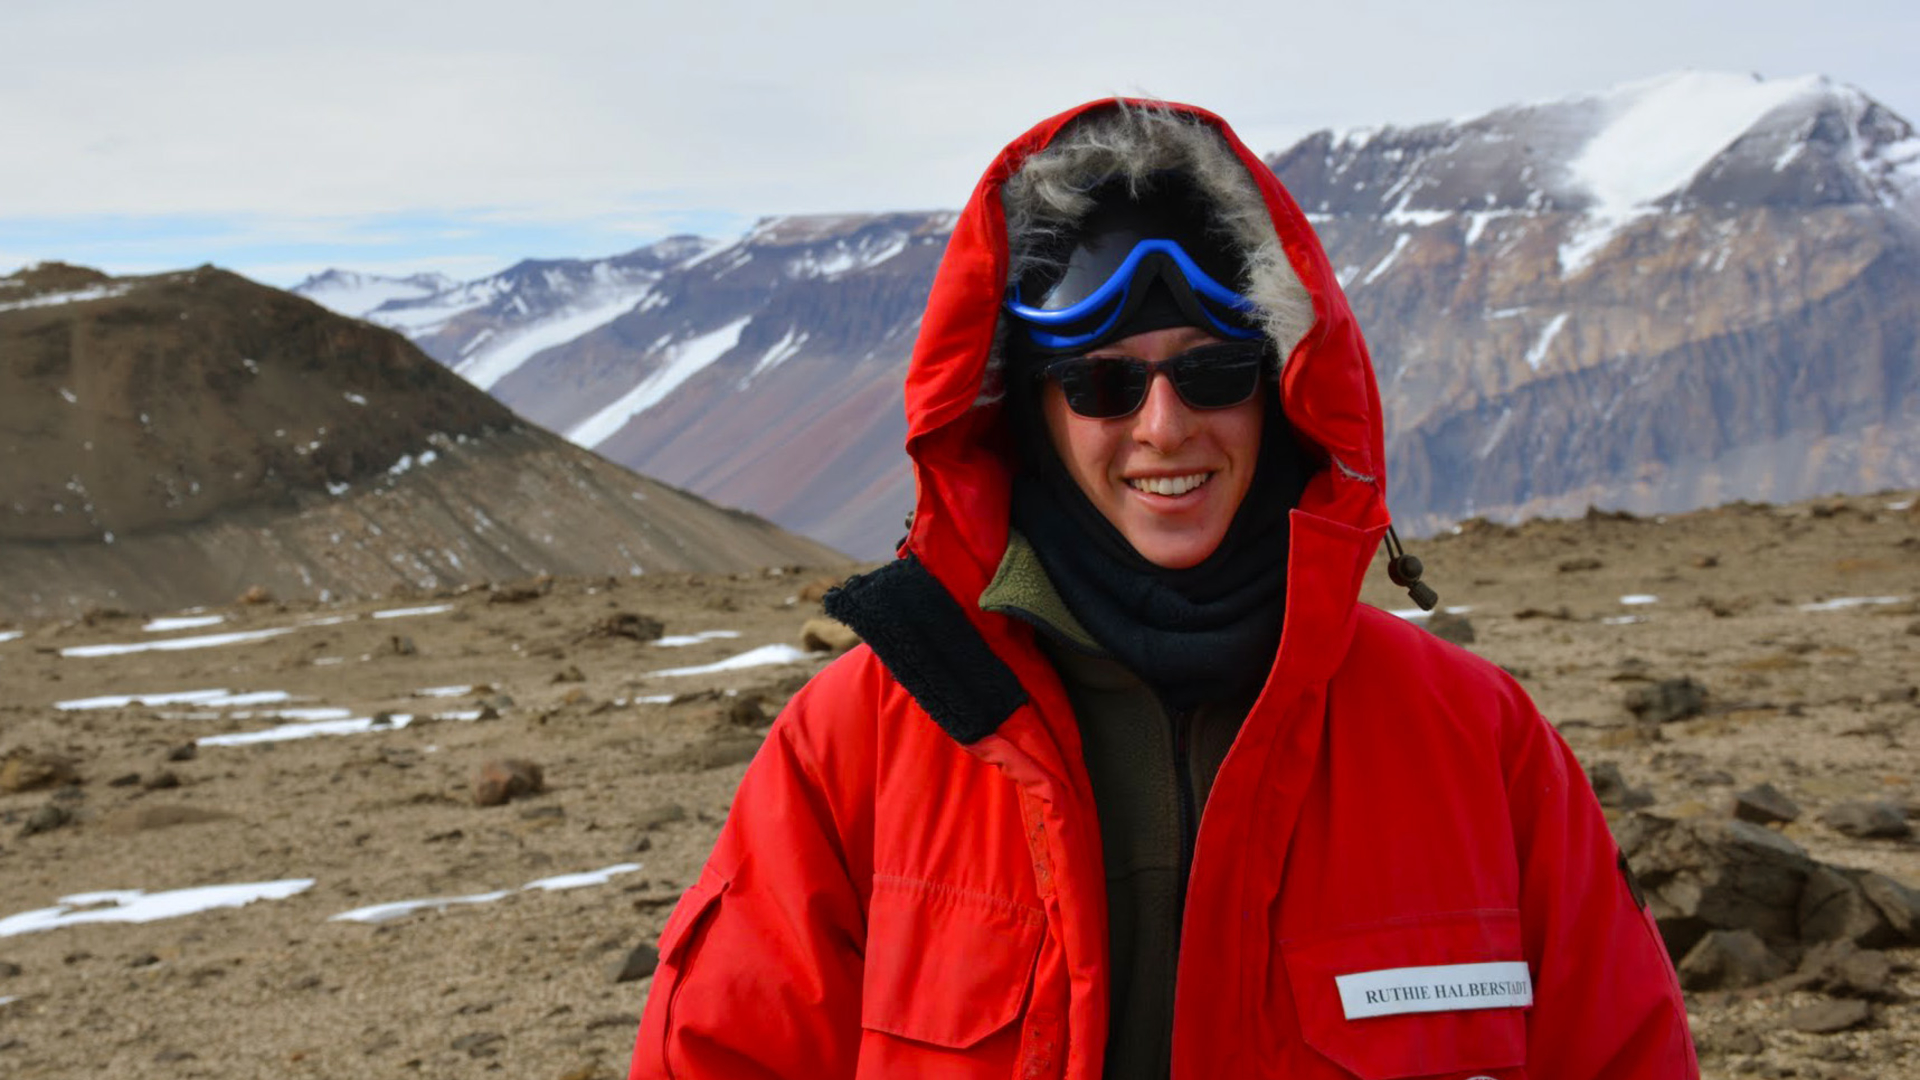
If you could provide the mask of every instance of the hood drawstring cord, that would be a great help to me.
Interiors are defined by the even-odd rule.
[[[1390,557],[1387,568],[1390,580],[1397,586],[1406,589],[1412,600],[1424,611],[1432,611],[1438,603],[1438,594],[1432,587],[1421,581],[1424,566],[1418,558],[1405,552],[1393,527],[1389,524],[1386,534],[1387,551]]]

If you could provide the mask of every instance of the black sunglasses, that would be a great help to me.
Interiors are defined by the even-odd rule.
[[[1264,341],[1214,343],[1198,347],[1154,363],[1126,356],[1077,356],[1057,360],[1039,367],[1035,378],[1050,378],[1061,386],[1068,406],[1077,415],[1097,419],[1128,417],[1142,406],[1155,375],[1165,371],[1179,397],[1190,407],[1202,411],[1238,406],[1255,395],[1269,352]]]

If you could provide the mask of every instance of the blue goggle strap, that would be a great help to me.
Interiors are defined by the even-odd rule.
[[[1219,283],[1198,266],[1175,240],[1155,238],[1139,241],[1109,278],[1084,299],[1064,309],[1053,310],[1025,305],[1012,290],[1005,306],[1013,315],[1037,327],[1057,327],[1083,320],[1111,304],[1112,310],[1096,330],[1080,335],[1055,335],[1036,328],[1031,332],[1034,342],[1046,348],[1073,348],[1096,340],[1109,331],[1125,306],[1125,301],[1142,260],[1153,254],[1164,254],[1172,260],[1191,289],[1201,297],[1233,311],[1251,314],[1257,309],[1251,300]],[[1201,313],[1225,336],[1244,339],[1259,337],[1259,333],[1222,323],[1200,304]]]

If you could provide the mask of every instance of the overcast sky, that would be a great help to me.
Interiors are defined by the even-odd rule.
[[[1518,101],[1572,96],[1683,68],[1788,76],[1818,72],[1857,86],[1911,120],[1920,120],[1920,4],[1887,0],[1615,0],[1571,6],[1504,0],[1402,2],[970,0],[942,13],[896,0],[794,4],[732,0],[489,0],[283,4],[252,0],[0,0],[0,272],[54,258],[127,274],[215,263],[281,286],[326,267],[478,277],[523,258],[608,255],[678,231],[728,237],[766,213],[957,208],[997,149],[1037,119],[1083,100],[1125,91],[1196,102],[1222,113],[1257,152],[1277,151],[1310,131],[1466,117]]]

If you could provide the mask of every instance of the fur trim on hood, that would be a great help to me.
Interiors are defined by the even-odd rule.
[[[1199,118],[1154,104],[1121,101],[1113,108],[1086,113],[1072,122],[1045,149],[1029,157],[1001,189],[1009,242],[1009,285],[1044,262],[1053,239],[1070,234],[1095,206],[1089,192],[1114,179],[1124,181],[1135,196],[1152,191],[1157,178],[1173,172],[1185,176],[1211,205],[1212,224],[1244,254],[1247,278],[1236,285],[1257,306],[1264,331],[1274,344],[1282,365],[1314,324],[1313,302],[1285,255],[1260,190],[1220,133]]]

